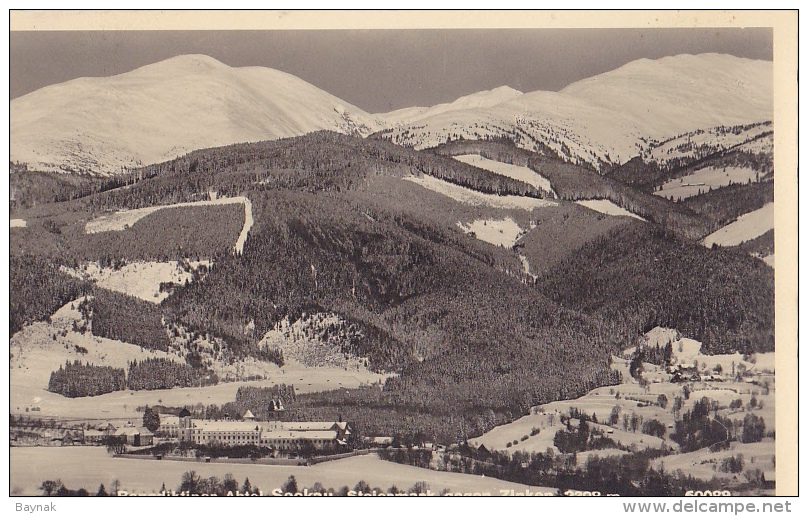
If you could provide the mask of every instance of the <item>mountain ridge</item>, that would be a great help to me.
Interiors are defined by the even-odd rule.
[[[249,141],[257,141],[299,135],[322,129],[366,135],[378,129],[378,122],[364,111],[298,78],[280,71],[259,67],[233,68],[207,56],[192,55],[176,57],[111,77],[79,79],[41,89],[11,101],[11,160],[29,163],[33,168],[46,171],[113,174],[125,168],[167,160],[192,150]]]

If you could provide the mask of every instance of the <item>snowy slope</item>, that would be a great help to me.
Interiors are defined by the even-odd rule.
[[[424,149],[445,142],[447,138],[479,139],[502,136],[514,139],[520,147],[538,151],[545,145],[569,161],[590,164],[598,168],[606,164],[622,163],[643,152],[651,141],[659,141],[702,128],[753,123],[772,120],[772,63],[715,54],[673,56],[654,61],[645,59],[629,63],[619,69],[571,84],[559,92],[538,91],[524,94],[487,108],[471,108],[441,112],[394,128],[383,136],[395,142]]]
[[[760,209],[744,214],[735,221],[722,228],[706,237],[703,242],[705,246],[710,247],[714,244],[721,246],[734,246],[758,237],[770,230],[774,228],[774,203],[768,203]]]
[[[461,97],[450,103],[439,104],[431,107],[410,107],[374,115],[391,126],[409,124],[416,121],[443,113],[471,109],[488,108],[507,101],[512,100],[522,95],[523,93],[506,85],[496,88],[475,93]]]
[[[113,174],[121,171],[121,167],[152,163],[167,160],[192,150],[236,143],[294,136],[321,129],[366,135],[380,128],[371,115],[293,76],[273,69],[256,67],[232,68],[210,57],[201,55],[186,55],[173,58],[116,76],[103,78],[83,78],[47,87],[10,101],[10,160],[29,163],[29,168],[53,171],[86,171],[102,174]]]
[[[519,180],[550,193],[553,197],[557,197],[553,189],[549,180],[538,173],[524,166],[519,166],[500,162],[485,158],[475,154],[461,155],[453,156],[454,159],[504,176]]]
[[[773,150],[773,126],[771,122],[742,126],[729,127],[723,126],[690,132],[667,140],[651,147],[642,157],[645,162],[652,162],[663,168],[671,161],[686,162],[696,161],[712,154],[731,149],[754,154],[771,154]]]

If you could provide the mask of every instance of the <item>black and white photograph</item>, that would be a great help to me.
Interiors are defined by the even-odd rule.
[[[621,24],[608,12],[403,12],[11,11],[9,38],[9,413],[8,490],[19,511],[44,511],[58,497],[198,496],[435,497],[461,496],[584,497],[792,496],[797,494],[797,187],[796,58],[797,12],[626,13]]]

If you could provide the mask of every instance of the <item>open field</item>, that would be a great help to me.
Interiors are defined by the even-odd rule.
[[[486,206],[503,209],[523,209],[528,210],[558,205],[554,202],[536,198],[511,195],[500,195],[486,194],[429,176],[425,175],[421,177],[412,176],[403,178],[430,190],[440,193],[457,201],[472,205]]]
[[[501,220],[476,220],[469,224],[457,223],[458,227],[467,234],[473,233],[476,238],[491,244],[506,247],[512,247],[524,231],[512,218],[506,218]]]
[[[601,213],[614,216],[626,216],[635,218],[639,220],[646,221],[646,220],[630,212],[608,200],[596,200],[576,201],[577,204]]]
[[[774,203],[769,203],[759,209],[743,215],[733,222],[706,237],[703,242],[705,246],[709,247],[715,244],[722,246],[734,246],[758,237],[770,230],[774,228]]]
[[[453,156],[454,159],[471,165],[491,171],[498,174],[522,181],[552,193],[555,198],[550,181],[536,172],[524,166],[519,166],[488,159],[475,154],[466,154],[462,155]]]
[[[775,480],[775,440],[767,438],[760,442],[754,443],[747,443],[733,442],[728,450],[717,452],[710,452],[704,449],[688,453],[674,455],[656,459],[651,464],[656,470],[664,466],[665,470],[672,472],[679,470],[703,480],[708,480],[714,476],[728,478],[732,477],[734,473],[720,472],[718,467],[724,459],[735,456],[742,455],[744,460],[744,471],[759,469],[765,474],[767,480]]]
[[[298,394],[354,387],[375,382],[385,377],[366,371],[346,370],[338,368],[312,368],[287,363],[283,368],[275,368],[275,374],[268,374],[267,380],[222,383],[213,386],[178,388],[166,390],[119,391],[93,397],[69,398],[46,391],[44,386],[12,383],[10,395],[10,411],[15,414],[25,413],[27,407],[38,406],[41,411],[34,413],[38,417],[55,416],[77,418],[85,417],[118,418],[141,417],[135,410],[137,406],[161,404],[171,406],[221,404],[234,401],[238,387],[245,386],[266,387],[283,383],[294,385]]]
[[[87,263],[80,270],[62,267],[63,271],[77,278],[94,281],[101,287],[133,296],[154,303],[159,303],[168,297],[169,291],[160,292],[160,283],[167,283],[182,284],[192,278],[192,273],[188,270],[184,270],[176,260],[166,262],[141,262],[129,263],[121,267],[116,268],[99,266],[96,262]],[[202,265],[209,268],[211,264],[210,260],[188,262],[192,271]]]
[[[386,490],[393,485],[405,490],[422,481],[427,482],[431,491],[437,494],[446,487],[453,492],[490,492],[496,496],[498,489],[524,490],[526,486],[491,478],[459,473],[439,472],[380,460],[375,455],[359,456],[308,466],[287,466],[117,459],[111,457],[102,447],[69,447],[57,448],[32,447],[28,448],[11,448],[10,455],[11,472],[10,489],[25,495],[42,494],[37,488],[45,479],[60,479],[70,488],[84,487],[94,493],[102,482],[109,491],[113,479],[118,479],[122,489],[135,493],[150,493],[159,491],[163,483],[170,489],[177,489],[184,472],[194,470],[203,477],[216,476],[220,478],[231,472],[241,485],[247,477],[251,484],[266,494],[279,487],[292,475],[296,477],[299,488],[310,487],[318,480],[323,486],[338,489],[347,484],[351,489],[362,479],[372,487]],[[531,488],[532,491],[555,491],[547,488]]]
[[[759,172],[750,168],[726,167],[719,169],[710,166],[699,170],[689,175],[679,178],[670,180],[664,183],[661,190],[654,192],[654,195],[668,198],[681,199],[705,193],[711,188],[713,189],[739,183],[745,183],[749,181],[755,181]]]

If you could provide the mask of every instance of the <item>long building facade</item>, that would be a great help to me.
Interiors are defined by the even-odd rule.
[[[192,419],[189,411],[184,409],[179,414],[176,428],[172,419],[166,426],[166,434],[170,435],[175,433],[180,440],[200,444],[219,444],[227,446],[252,445],[266,447],[281,451],[295,451],[309,446],[317,450],[330,450],[339,448],[347,445],[347,440],[351,433],[349,426],[343,422],[303,422],[257,421],[250,411],[245,414],[242,421],[215,421]]]

